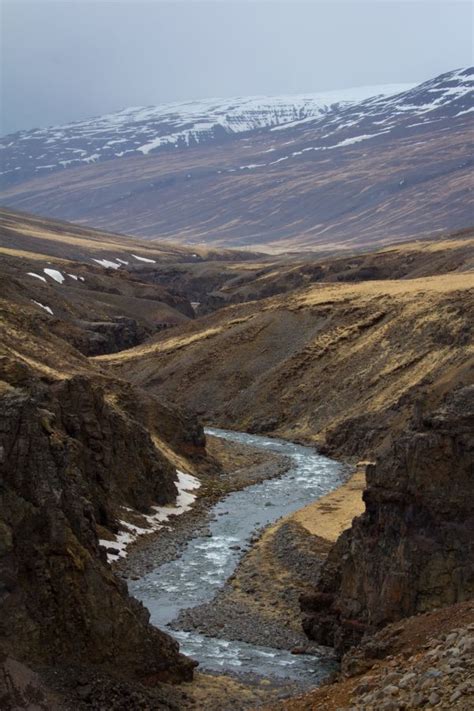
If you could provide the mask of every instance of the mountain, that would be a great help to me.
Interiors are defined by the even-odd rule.
[[[129,232],[152,239],[231,246],[251,246],[274,251],[370,247],[432,234],[436,230],[457,230],[472,224],[472,82],[473,68],[453,71],[394,95],[366,98],[362,101],[306,108],[301,101],[278,117],[268,118],[265,127],[253,127],[252,121],[230,121],[229,126],[243,125],[244,133],[228,133],[221,124],[209,133],[209,125],[217,125],[211,108],[193,113],[187,124],[182,119],[139,134],[146,116],[143,110],[118,113],[116,133],[109,137],[110,117],[93,136],[103,148],[108,140],[134,140],[130,153],[76,167],[71,164],[58,171],[51,155],[39,165],[54,166],[31,178],[38,161],[22,163],[25,147],[34,140],[13,135],[3,152],[10,151],[10,168],[23,177],[0,192],[1,203],[19,209],[75,221],[114,231]],[[44,133],[45,147],[58,145],[60,129]],[[127,116],[136,118],[122,136]],[[142,148],[155,141],[157,147],[144,154]],[[196,125],[203,130],[196,145]],[[62,161],[65,154],[61,148],[55,155]],[[85,132],[99,125],[96,119]],[[31,151],[27,155],[36,156],[44,154]],[[170,136],[181,136],[172,144]]]
[[[131,107],[118,112],[60,126],[22,131],[4,137],[0,146],[2,152],[2,185],[17,183],[35,175],[41,175],[66,168],[120,158],[132,154],[145,155],[169,148],[185,148],[201,144],[218,143],[228,140],[235,135],[317,117],[330,111],[332,107],[345,105],[370,97],[397,93],[411,85],[396,84],[364,87],[316,94],[268,97],[239,97],[185,102],[146,107]]]

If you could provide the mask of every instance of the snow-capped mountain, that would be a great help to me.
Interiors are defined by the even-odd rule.
[[[335,110],[328,112],[323,116],[311,116],[272,127],[269,131],[284,134],[291,133],[293,144],[306,141],[304,146],[297,145],[297,150],[283,150],[280,143],[278,154],[273,153],[270,160],[257,162],[243,167],[247,169],[265,168],[290,159],[295,159],[309,152],[337,149],[393,134],[399,136],[413,134],[413,129],[427,127],[435,123],[465,116],[474,112],[474,68],[466,68],[447,73],[402,92],[382,97],[373,97],[357,103],[341,105]],[[308,135],[313,138],[307,145]]]
[[[345,129],[350,129],[354,141],[358,138],[363,139],[390,132],[394,128],[408,128],[425,125],[443,119],[455,118],[474,111],[474,66],[446,73],[426,82],[394,94],[369,98],[357,103],[340,106],[338,110],[324,117],[324,122],[317,122],[317,117],[311,117],[274,127],[272,130],[284,130],[289,128],[314,126],[323,123],[327,132],[324,138],[331,139]],[[372,133],[367,136],[361,132],[368,130]]]
[[[394,85],[370,86],[315,94],[278,96],[240,97],[228,99],[213,99],[146,107],[133,107],[114,113],[61,126],[23,131],[3,137],[0,142],[3,185],[15,183],[37,175],[43,175],[59,169],[119,158],[135,154],[146,156],[168,148],[184,148],[210,142],[223,142],[236,135],[266,128],[282,126],[303,120],[313,119],[371,97],[391,95],[407,89],[413,85],[396,84]]]
[[[1,203],[12,208],[150,238],[225,246],[288,245],[290,249],[380,244],[471,226],[473,211],[472,169],[474,164],[472,149],[474,99],[473,88],[474,68],[451,71],[414,87],[381,96],[350,96],[302,97],[191,103],[186,108],[132,109],[117,114],[46,131],[21,133],[3,140],[2,156],[9,156],[5,187],[0,194]],[[83,151],[74,163],[68,162],[72,151]],[[199,143],[198,151],[187,148]]]

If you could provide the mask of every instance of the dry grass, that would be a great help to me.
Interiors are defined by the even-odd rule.
[[[65,258],[106,257],[121,256],[134,254],[160,262],[188,260],[194,255],[204,259],[212,257],[228,257],[235,258],[235,254],[230,250],[217,250],[204,246],[191,248],[171,241],[147,241],[125,235],[108,232],[57,220],[0,209],[0,240],[2,244],[1,250],[8,254],[33,258],[30,253],[40,253],[45,257]]]
[[[209,421],[234,428],[247,429],[268,421],[275,422],[269,429],[283,436],[321,443],[332,437],[332,433],[354,418],[358,421],[344,436],[346,452],[358,457],[371,455],[384,438],[383,428],[402,428],[412,404],[418,398],[427,399],[456,382],[472,378],[469,368],[473,357],[472,324],[474,317],[474,273],[456,273],[427,278],[353,283],[319,284],[263,300],[229,307],[191,324],[182,326],[142,346],[100,359],[101,365],[111,366],[122,375],[180,404],[205,414]],[[376,433],[372,442],[356,428],[361,426]]]
[[[51,255],[41,253],[41,252],[28,251],[24,250],[5,247],[0,244],[0,253],[8,256],[31,259],[37,261],[46,261],[50,259]],[[68,263],[70,260],[58,258],[55,260],[58,262]]]
[[[364,509],[364,504],[362,500],[362,495],[365,485],[365,470],[359,470],[342,486],[315,502],[292,514],[291,520],[305,528],[310,534],[335,542],[341,533],[350,526],[353,518],[363,513]]]

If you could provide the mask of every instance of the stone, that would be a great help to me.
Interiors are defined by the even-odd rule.
[[[383,694],[389,696],[396,696],[399,694],[399,690],[398,686],[392,684],[392,685],[389,684],[383,688]]]
[[[474,654],[474,636],[467,636],[461,638],[458,643],[459,648],[463,654],[465,653]]]
[[[416,674],[412,672],[407,672],[409,673],[404,674],[399,681],[398,684],[400,688],[404,689],[410,686],[418,676]]]

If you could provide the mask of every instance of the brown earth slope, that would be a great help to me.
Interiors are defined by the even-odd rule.
[[[358,456],[370,454],[384,442],[388,432],[403,429],[410,407],[416,402],[427,404],[457,383],[469,382],[472,377],[472,337],[474,276],[471,272],[417,279],[364,282],[357,284],[320,284],[264,300],[226,308],[135,349],[104,357],[103,361],[130,380],[176,402],[187,405],[214,423],[255,432],[268,432],[316,443],[330,452]]]
[[[154,333],[194,318],[193,308],[186,298],[172,294],[163,287],[142,282],[137,277],[126,270],[115,270],[64,259],[34,258],[4,255],[0,255],[0,291],[3,297],[27,311],[45,315],[49,321],[51,331],[64,338],[86,355],[94,355],[116,351],[139,344]]]
[[[41,217],[43,213],[40,206],[37,215],[0,208],[0,253],[21,255],[32,257],[31,253],[57,258],[80,260],[89,262],[95,258],[114,260],[118,257],[128,261],[128,267],[143,266],[143,260],[154,260],[147,263],[194,261],[205,259],[241,259],[250,253],[235,250],[200,248],[192,248],[179,244],[155,242],[151,243],[134,237],[81,226],[53,218]],[[138,259],[132,255],[138,255],[142,260]]]
[[[161,285],[167,289],[194,302],[198,315],[203,315],[227,305],[265,298],[321,282],[356,282],[372,280],[419,278],[438,274],[467,271],[474,269],[474,230],[470,228],[452,233],[443,233],[433,238],[393,245],[377,251],[348,250],[343,256],[329,256],[323,253],[290,253],[278,256],[259,256],[243,261],[212,261],[158,264],[152,269],[134,268],[142,280]]]

